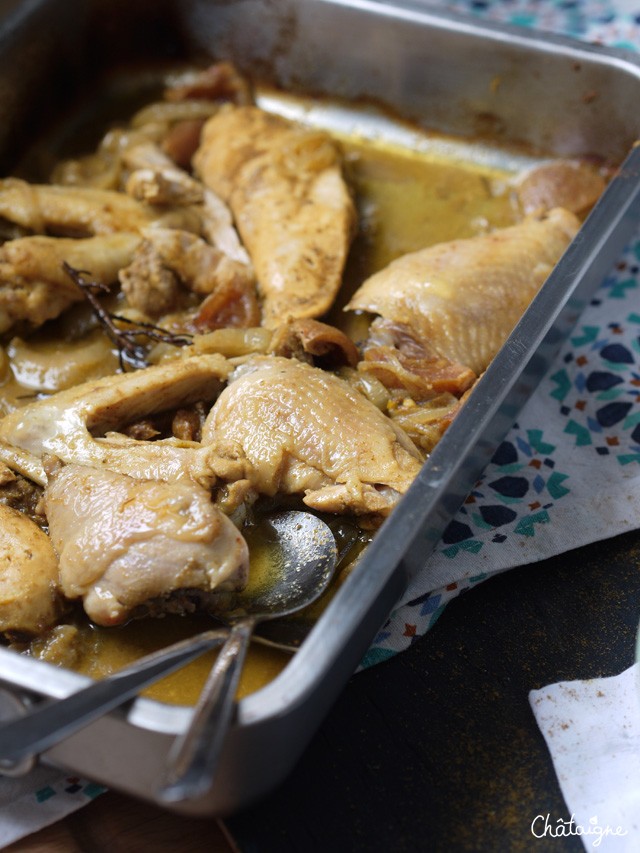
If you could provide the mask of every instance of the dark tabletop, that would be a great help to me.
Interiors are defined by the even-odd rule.
[[[640,616],[640,532],[633,532],[530,566],[511,570],[469,590],[451,603],[429,633],[401,655],[353,677],[287,782],[263,801],[226,822],[242,853],[351,851],[584,850],[578,837],[537,840],[530,831],[535,816],[550,814],[552,822],[569,819],[544,741],[529,706],[528,691],[559,680],[615,675],[633,663],[636,630]]]

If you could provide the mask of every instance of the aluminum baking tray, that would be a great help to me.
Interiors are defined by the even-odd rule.
[[[83,93],[98,93],[102,72],[125,63],[175,59],[231,58],[241,69],[287,89],[385,105],[396,114],[440,132],[471,140],[486,136],[493,141],[568,156],[598,156],[622,166],[565,255],[480,382],[413,485],[286,669],[268,686],[239,702],[237,718],[228,736],[218,773],[207,796],[174,807],[191,815],[229,814],[273,788],[290,770],[412,576],[424,566],[427,557],[574,324],[590,295],[605,275],[640,219],[640,151],[633,146],[640,130],[640,65],[632,55],[436,12],[423,4],[364,0],[166,0],[23,0],[0,3],[0,168],[7,175],[27,140]],[[174,736],[185,729],[192,711],[140,698],[50,749],[41,760],[151,801]],[[0,678],[7,689],[36,701],[41,697],[61,698],[87,684],[87,678],[0,648]]]

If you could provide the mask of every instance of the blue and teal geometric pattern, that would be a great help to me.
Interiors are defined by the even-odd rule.
[[[444,533],[431,559],[441,567],[450,563],[453,580],[438,590],[422,587],[418,576],[404,599],[383,626],[361,665],[369,667],[404,649],[429,630],[452,599],[498,571],[552,555],[543,551],[550,541],[556,553],[601,538],[607,538],[640,523],[640,230],[602,283],[549,372],[495,454],[492,461]],[[640,0],[635,14],[624,1],[616,11],[615,3],[572,0],[441,0],[437,5],[507,23],[529,26],[634,50],[640,48]],[[583,515],[566,537],[567,519],[579,518],[578,507]],[[631,506],[626,516],[620,504],[626,500]],[[585,524],[585,506],[592,508]],[[536,406],[545,414],[536,418]]]

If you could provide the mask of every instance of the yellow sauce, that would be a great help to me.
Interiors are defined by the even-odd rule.
[[[184,616],[169,615],[161,618],[134,621],[120,628],[108,629],[85,624],[80,626],[83,647],[87,649],[74,669],[95,678],[101,678],[124,667],[145,655],[198,633],[215,627],[216,622],[205,614]],[[216,652],[210,652],[146,689],[144,695],[164,702],[182,705],[195,704],[201,689],[215,659]],[[253,643],[241,675],[238,696],[242,697],[261,688],[279,674],[289,660],[289,654]]]
[[[472,163],[450,162],[393,145],[366,141],[341,140],[347,161],[346,172],[357,204],[359,225],[350,253],[341,290],[328,321],[341,328],[355,340],[361,339],[366,331],[366,320],[352,312],[345,314],[342,309],[363,281],[401,255],[449,240],[465,238],[514,223],[518,217],[508,186],[506,172],[482,167]]]

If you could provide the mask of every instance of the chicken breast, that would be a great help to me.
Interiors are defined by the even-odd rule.
[[[304,502],[310,507],[331,512],[374,513],[387,514],[408,488],[421,467],[419,453],[408,437],[361,394],[335,375],[296,360],[273,356],[260,356],[239,369],[210,412],[203,429],[203,443],[214,442],[221,436],[232,437],[241,447],[253,470],[248,475],[256,489],[263,494],[304,494]]]
[[[197,591],[207,596],[214,591],[239,590],[247,583],[249,561],[247,544],[232,522],[214,506],[207,491],[193,482],[169,483],[135,479],[126,475],[70,464],[51,474],[45,493],[45,506],[52,542],[60,558],[60,583],[67,599],[82,598],[85,611],[95,623],[107,626],[120,624],[146,603],[168,598],[178,591]]]
[[[484,370],[502,345],[578,230],[580,222],[575,215],[563,209],[555,209],[547,214],[485,235],[440,244],[401,257],[363,283],[345,309],[358,310],[380,315],[388,320],[405,324],[444,358],[466,366],[478,374]]]
[[[194,158],[194,165],[205,184],[230,205],[241,237],[250,255],[263,299],[264,324],[268,327],[278,326],[287,318],[318,317],[329,309],[339,288],[355,221],[354,205],[343,179],[338,148],[326,134],[306,128],[252,106],[224,106],[205,126],[200,147]]]
[[[243,463],[235,459],[233,442],[219,442],[215,449],[177,440],[139,441],[109,432],[148,415],[186,405],[201,399],[214,399],[231,369],[228,362],[221,355],[211,354],[183,358],[131,373],[114,375],[87,382],[34,402],[5,416],[0,422],[0,457],[10,468],[14,465],[43,486],[47,479],[40,461],[48,453],[65,462],[99,467],[128,474],[137,478],[176,481],[190,478],[211,486],[217,477],[215,471],[232,479],[237,461],[243,472]],[[16,459],[11,447],[21,449],[20,457]],[[25,457],[25,451],[31,454],[31,461]]]
[[[30,518],[18,511],[0,503],[0,633],[38,634],[55,623],[62,612],[62,597],[58,583],[58,560],[48,536]]]
[[[26,322],[36,327],[48,320],[56,317],[72,304],[83,299],[83,294],[63,269],[63,262],[89,273],[91,277],[107,285],[117,281],[119,268],[130,264],[140,240],[139,236],[127,232],[83,239],[57,238],[38,236],[19,238],[5,243],[0,249],[0,333],[5,332],[18,322]]]

